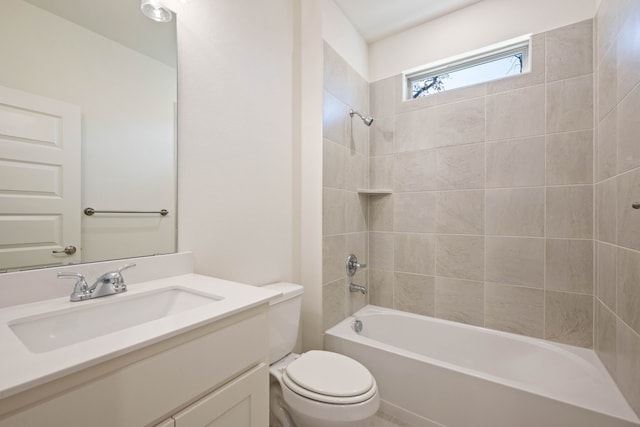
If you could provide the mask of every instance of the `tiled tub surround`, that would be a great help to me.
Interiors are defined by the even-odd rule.
[[[596,249],[595,348],[602,361],[635,411],[640,414],[640,212],[630,206],[640,200],[640,3],[634,0],[602,0],[594,22],[595,43],[596,123],[595,199],[596,203],[595,240]]]
[[[586,347],[593,347],[593,310],[593,22],[589,20],[533,36],[531,73],[403,102],[400,75],[370,84],[372,115],[377,119],[370,131],[370,186],[393,188],[393,195],[369,197],[369,264],[370,304]]]
[[[325,42],[324,49],[323,137],[323,318],[324,331],[364,305],[367,297],[359,293],[349,294],[345,267],[347,255],[353,253],[365,264],[368,250],[367,225],[367,197],[358,195],[357,190],[368,187],[369,128],[357,117],[351,118],[348,113],[350,108],[368,115],[369,105],[369,87],[367,81],[350,66]],[[367,285],[367,271],[360,269],[354,277],[354,282],[363,285]]]

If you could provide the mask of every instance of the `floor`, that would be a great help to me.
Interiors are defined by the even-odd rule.
[[[368,420],[364,423],[363,427],[414,427],[413,425],[399,419],[390,415],[386,414],[381,411],[378,411],[375,416]]]

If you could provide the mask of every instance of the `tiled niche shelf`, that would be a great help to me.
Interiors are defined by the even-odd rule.
[[[360,195],[387,195],[392,194],[392,190],[390,189],[358,189],[357,192]]]

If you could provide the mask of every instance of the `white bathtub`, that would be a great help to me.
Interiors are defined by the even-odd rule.
[[[325,333],[325,349],[351,356],[365,365],[376,378],[385,410],[419,426],[474,427],[605,427],[640,426],[640,421],[626,402],[594,352],[590,350],[388,309],[374,306],[367,306]],[[353,328],[355,318],[363,322],[363,330],[358,335]]]

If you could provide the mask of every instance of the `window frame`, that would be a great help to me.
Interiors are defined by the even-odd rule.
[[[408,101],[418,99],[425,96],[433,95],[433,93],[424,95],[417,98],[412,98],[412,86],[415,81],[450,73],[480,65],[501,59],[521,53],[523,61],[520,75],[530,72],[531,56],[531,33],[523,36],[460,55],[448,58],[438,61],[407,71],[403,72],[404,82],[404,93],[403,100]],[[474,84],[480,84],[486,82],[514,76],[505,76],[487,80]],[[468,85],[457,88],[467,87],[472,85]]]

